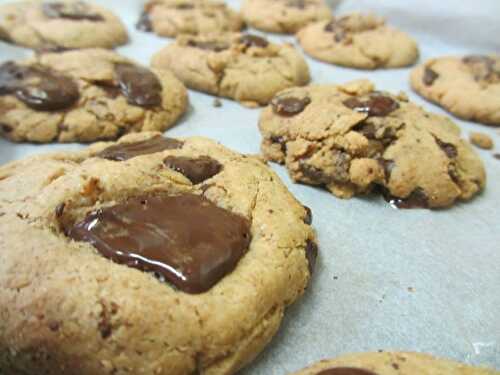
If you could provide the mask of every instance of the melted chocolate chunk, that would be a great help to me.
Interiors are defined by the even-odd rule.
[[[326,369],[316,374],[319,375],[377,375],[377,374],[371,371],[366,370],[358,368],[350,367],[335,367],[337,368]]]
[[[270,138],[271,142],[276,143],[280,145],[280,148],[283,153],[286,153],[287,149],[286,142],[285,138],[281,136],[271,136]]]
[[[8,133],[12,132],[13,129],[12,126],[11,126],[7,124],[1,123],[0,126],[0,130],[4,133]]]
[[[343,104],[349,108],[355,111],[368,114],[370,116],[386,116],[399,108],[399,103],[390,97],[378,94],[374,94],[370,96],[365,100],[362,100],[356,97],[352,97],[344,101]]]
[[[245,49],[252,47],[264,48],[268,46],[269,42],[265,39],[255,35],[247,34],[242,36],[239,40],[239,42],[245,46]]]
[[[151,107],[160,105],[162,101],[162,87],[160,82],[156,76],[148,69],[134,65],[124,64],[117,64],[115,67],[115,71],[119,86],[122,93],[127,99],[128,103],[143,107]]]
[[[396,197],[391,195],[388,191],[384,191],[383,195],[385,200],[393,206],[393,207],[401,209],[424,208],[429,208],[428,198],[424,191],[420,188],[416,188],[408,197],[404,198]]]
[[[235,268],[238,262],[248,249],[250,242],[250,224],[247,219],[217,206],[205,198],[190,194],[166,197],[165,196],[137,197],[111,207],[104,208],[90,214],[82,221],[74,225],[68,232],[68,236],[77,241],[89,242],[105,257],[117,263],[149,272],[154,272],[181,290],[188,293],[204,293]]]
[[[389,181],[393,170],[395,166],[395,162],[392,160],[390,160],[381,158],[377,160],[378,162],[382,167],[384,171],[385,179],[387,181]]]
[[[442,141],[436,137],[434,137],[436,142],[441,149],[444,151],[448,158],[452,159],[457,157],[458,155],[457,149],[453,144],[447,143]]]
[[[136,29],[142,31],[147,32],[151,32],[153,29],[151,20],[150,15],[145,9],[141,14],[137,23],[136,24]]]
[[[326,25],[325,24],[324,30],[328,32],[330,32],[334,34],[334,40],[339,43],[343,41],[347,38],[347,32],[340,22],[336,20],[333,20]]]
[[[423,83],[427,86],[431,86],[434,82],[439,76],[439,74],[435,72],[435,71],[428,67],[425,67],[423,78]]]
[[[306,212],[306,216],[304,218],[304,223],[311,225],[312,223],[313,215],[312,217],[312,212],[310,208],[306,206],[303,206]]]
[[[307,97],[301,99],[293,97],[275,97],[271,102],[273,112],[281,116],[287,117],[296,115],[300,113],[311,103],[311,99]]]
[[[89,5],[81,1],[66,3],[58,2],[44,3],[42,7],[44,15],[49,18],[58,18],[74,20],[85,20],[95,22],[104,21],[103,16],[97,13],[92,13]]]
[[[229,44],[219,41],[201,41],[189,40],[187,44],[188,46],[198,48],[203,50],[207,50],[216,52],[220,52],[228,49],[229,48]]]
[[[470,55],[472,56],[467,56],[462,59],[463,63],[467,65],[471,71],[476,81],[485,81],[493,83],[496,82],[500,82],[500,69],[496,65],[496,60],[488,56],[478,55]]]
[[[0,66],[0,95],[14,95],[27,106],[36,110],[47,111],[52,111],[65,109],[73,105],[79,98],[78,88],[75,82],[71,79],[60,74],[56,74],[47,68],[39,65],[27,66],[22,66],[12,62],[6,62]]]
[[[308,266],[310,274],[312,274],[314,270],[315,267],[318,254],[318,247],[316,243],[315,242],[311,240],[307,240],[305,251],[306,253],[306,257],[308,262]]]
[[[194,184],[198,184],[218,174],[222,169],[222,165],[215,160],[207,156],[203,156],[196,159],[186,157],[168,156],[164,161],[165,166],[182,174],[190,180]]]
[[[165,150],[178,149],[182,147],[183,143],[175,139],[162,137],[161,135],[147,140],[131,143],[122,143],[116,144],[105,149],[95,156],[98,157],[115,161],[124,161],[138,156],[160,152]]]

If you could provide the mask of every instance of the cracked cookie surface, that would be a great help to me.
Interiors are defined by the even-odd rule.
[[[484,188],[486,178],[483,163],[468,143],[460,137],[460,129],[446,117],[429,113],[409,101],[403,93],[397,96],[377,91],[368,80],[350,82],[342,86],[322,85],[289,89],[277,94],[261,114],[259,125],[263,138],[261,147],[266,158],[286,165],[292,178],[296,181],[308,184],[323,186],[338,197],[347,198],[376,189],[381,190],[386,198],[399,207],[444,207],[452,205],[456,200],[468,200]]]
[[[152,67],[171,69],[189,88],[216,95],[231,98],[248,105],[265,105],[279,91],[289,87],[306,85],[310,79],[308,66],[298,51],[288,44],[275,44],[255,35],[245,34],[221,34],[194,37],[188,36],[180,36],[174,43],[169,45],[152,57]]]
[[[137,24],[137,28],[142,31],[153,32],[161,36],[171,37],[181,34],[201,34],[217,32],[234,32],[239,31],[245,26],[239,14],[227,6],[224,2],[215,0],[150,0],[145,4],[143,12]]]
[[[0,345],[0,369],[10,374],[83,375],[112,374],[179,375],[196,373],[210,375],[232,374],[249,362],[264,348],[278,329],[286,307],[300,297],[309,282],[317,252],[310,211],[294,198],[271,169],[255,157],[240,155],[207,138],[167,139],[156,132],[126,135],[117,143],[97,143],[81,151],[39,155],[0,167]],[[154,254],[164,242],[164,254]],[[214,255],[207,258],[203,254],[208,248]],[[172,241],[184,250],[177,254],[178,246],[169,246]],[[234,233],[249,233],[240,239]],[[118,247],[119,253],[111,254]]]
[[[111,51],[102,49],[90,49],[37,55],[30,59],[18,62],[7,62],[0,66],[0,133],[8,139],[19,142],[26,141],[42,143],[51,142],[70,142],[74,141],[89,142],[97,140],[114,139],[129,132],[152,131],[162,131],[172,126],[187,108],[187,91],[183,84],[170,72],[164,69],[149,69],[141,67],[130,60]]]
[[[35,49],[50,50],[89,48],[112,48],[124,44],[128,41],[128,35],[125,27],[117,16],[107,9],[100,6],[82,1],[64,0],[60,1],[27,1],[15,2],[0,6],[0,39],[16,44]]]
[[[418,59],[419,53],[417,43],[405,33],[387,25],[384,19],[371,14],[355,13],[339,17],[331,21],[323,21],[311,24],[299,31],[296,36],[306,53],[319,60],[338,65],[362,69],[390,68],[403,67],[413,64]]]
[[[330,20],[332,17],[332,11],[324,0],[244,0],[242,7],[242,14],[246,22],[254,28],[270,32],[283,33],[294,33],[309,23],[324,20]]]
[[[411,85],[416,92],[425,98],[439,105],[458,117],[494,126],[500,126],[500,56],[471,55],[462,57],[443,57],[430,60],[414,69],[411,74]]]
[[[379,352],[375,353],[364,353],[345,355],[336,359],[323,360],[307,368],[292,375],[390,375],[394,374],[407,375],[439,375],[443,374],[452,375],[499,375],[500,372],[491,369],[476,367],[445,359],[437,358],[427,354],[408,352]]]

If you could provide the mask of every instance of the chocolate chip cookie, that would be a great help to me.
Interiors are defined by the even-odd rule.
[[[42,54],[24,61],[16,62],[11,61],[0,65],[0,134],[13,141],[20,142],[26,141],[43,143],[48,142],[70,142],[74,141],[89,142],[101,139],[115,139],[124,133],[155,130],[162,131],[173,125],[185,111],[187,106],[187,91],[183,84],[170,72],[164,69],[148,70],[109,50],[94,49]]]
[[[449,360],[439,359],[426,354],[406,352],[378,352],[376,353],[364,353],[347,355],[333,360],[324,360],[304,370],[294,373],[294,375],[390,375],[394,374],[405,375],[499,375],[500,372],[491,369],[475,367]]]
[[[356,194],[366,193],[374,190],[381,191],[386,199],[397,207],[446,207],[458,200],[468,200],[484,188],[485,182],[485,170],[482,162],[468,143],[460,137],[459,128],[448,118],[426,112],[420,107],[410,102],[404,94],[394,95],[376,90],[370,82],[362,80],[340,86],[324,85],[290,89],[279,92],[262,112],[259,125],[263,137],[262,150],[267,159],[285,164],[291,176],[295,181],[324,187],[338,197],[349,198]]]
[[[445,57],[432,59],[414,69],[411,75],[411,85],[416,92],[427,99],[443,107],[453,114],[461,118],[495,126],[500,126],[500,56],[469,55],[464,57]]]
[[[324,21],[313,23],[297,32],[297,38],[306,53],[319,60],[338,65],[355,68],[364,69],[389,68],[403,67],[413,64],[418,59],[419,53],[417,43],[405,33],[387,25],[384,19],[371,14],[354,13],[333,19],[332,21]]]
[[[308,67],[304,59],[295,48],[288,44],[274,44],[259,36],[248,34],[215,34],[202,36],[179,36],[175,43],[169,45],[153,56],[151,65],[156,68],[167,68],[172,70],[180,80],[190,88],[219,96],[231,98],[250,106],[265,105],[279,91],[289,87],[306,85],[310,79]]]
[[[82,1],[68,0],[60,1],[29,1],[13,2],[0,7],[0,39],[5,41],[35,49],[48,50],[57,50],[100,47],[101,48],[112,48],[124,44],[128,41],[128,34],[120,19],[110,11],[100,6]]]
[[[171,37],[180,34],[203,34],[217,32],[231,32],[240,31],[244,26],[242,19],[238,13],[228,7],[222,1],[212,0],[150,0],[145,4],[144,9],[137,24],[137,29],[148,32],[153,32],[161,36]]]
[[[275,173],[257,158],[238,154],[208,139],[196,137],[181,140],[164,138],[157,132],[126,135],[117,143],[98,143],[82,151],[40,155],[0,167],[0,346],[0,372],[10,374],[84,375],[119,374],[183,375],[188,374],[233,374],[257,355],[277,331],[287,306],[300,297],[309,282],[317,253],[311,213],[291,195]]]
[[[254,28],[266,31],[278,33],[294,33],[309,23],[317,21],[332,19],[332,12],[324,0],[244,0],[242,7],[242,14],[246,22]]]

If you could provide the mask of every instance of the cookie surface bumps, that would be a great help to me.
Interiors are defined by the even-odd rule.
[[[266,105],[276,92],[289,87],[305,85],[310,79],[308,66],[298,51],[288,44],[275,44],[255,35],[245,34],[214,34],[205,36],[179,36],[176,41],[154,55],[151,63],[153,67],[170,69],[190,88],[215,95],[227,97],[249,105]]]
[[[168,139],[154,132],[126,135],[117,143],[97,143],[82,151],[42,155],[7,164],[0,169],[0,371],[10,374],[41,373],[49,375],[85,375],[129,373],[151,375],[180,375],[198,373],[211,375],[232,374],[249,362],[263,349],[278,329],[286,307],[300,297],[309,282],[317,248],[309,211],[296,201],[272,171],[258,159],[235,153],[206,138]]]
[[[126,28],[117,16],[105,8],[92,3],[78,0],[63,0],[59,1],[23,1],[9,3],[0,7],[0,39],[16,44],[31,48],[45,50],[53,50],[87,48],[112,48],[126,43],[128,39]]]
[[[48,142],[70,142],[74,141],[89,142],[102,139],[115,139],[121,135],[131,132],[158,130],[162,131],[173,125],[185,111],[187,106],[187,90],[171,72],[163,69],[149,70],[114,52],[101,49],[91,49],[37,55],[25,61],[4,63],[0,67],[0,121],[2,125],[0,132],[4,137],[17,142],[27,141],[43,143]]]
[[[462,57],[443,57],[430,60],[413,70],[411,76],[411,85],[416,92],[425,98],[441,106],[453,114],[461,118],[495,126],[500,126],[500,56],[471,55]]]
[[[412,103],[403,95],[394,96],[388,93],[376,91],[369,81],[355,81],[342,86],[322,85],[289,89],[277,94],[261,114],[259,125],[263,137],[262,150],[267,159],[285,164],[292,178],[296,181],[325,187],[338,197],[348,198],[356,194],[369,192],[375,188],[382,190],[385,197],[400,207],[422,206],[427,207],[448,207],[457,200],[467,200],[482,190],[485,184],[485,171],[482,162],[466,141],[461,139],[458,127],[447,118],[429,113]]]
[[[297,33],[297,37],[305,52],[315,58],[330,63],[350,67],[362,69],[391,68],[402,67],[413,64],[418,58],[418,47],[415,41],[405,33],[387,25],[384,19],[371,14],[355,13],[335,18],[331,21],[324,21],[313,23],[302,29]]]

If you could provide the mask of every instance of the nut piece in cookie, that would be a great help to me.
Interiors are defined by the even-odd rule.
[[[92,3],[78,0],[63,0],[59,1],[22,1],[10,3],[0,6],[0,38],[8,42],[43,51],[51,51],[86,48],[112,48],[124,44],[128,41],[128,35],[125,27],[119,18],[107,9]]]
[[[418,47],[415,41],[405,33],[387,25],[383,19],[371,14],[355,13],[335,18],[331,21],[323,21],[310,24],[299,31],[296,36],[306,53],[319,60],[338,65],[362,69],[390,68],[403,67],[415,63],[419,55]]]
[[[341,86],[327,85],[288,89],[278,93],[261,115],[259,125],[263,137],[262,150],[267,159],[285,164],[291,176],[295,181],[324,187],[338,197],[349,198],[354,195],[380,190],[386,199],[399,208],[419,207],[434,208],[451,206],[456,200],[467,200],[482,190],[485,184],[485,170],[482,162],[466,141],[461,138],[458,127],[447,118],[429,113],[412,103],[402,94],[396,96],[385,92],[376,91],[369,81],[355,81]]]
[[[187,106],[187,91],[184,86],[172,73],[164,69],[150,69],[142,67],[112,51],[96,49],[40,54],[27,60],[18,62],[6,62],[0,66],[0,121],[2,125],[0,132],[4,137],[17,142],[70,142],[74,141],[89,142],[102,139],[114,139],[126,133],[148,130],[157,130],[162,131],[173,125],[185,111]]]
[[[439,105],[458,117],[468,120],[476,121],[487,125],[500,126],[500,56],[470,55],[462,57],[443,57],[432,59],[417,67],[411,72],[411,85],[416,92],[425,98]]]
[[[220,32],[235,32],[239,31],[244,27],[244,23],[238,13],[228,7],[223,1],[215,0],[149,0],[145,5],[142,13],[136,26],[140,31],[153,32],[161,36],[172,37],[181,34],[194,34],[192,35]]]
[[[257,29],[270,32],[281,33],[294,33],[303,27],[312,22],[327,20],[332,19],[332,12],[325,0],[245,0],[242,5],[242,14],[246,22],[251,26]]]
[[[174,43],[170,44],[153,56],[151,64],[154,68],[164,68],[171,69],[178,78],[190,88],[218,96],[231,98],[249,106],[266,105],[278,91],[295,86],[302,86],[308,83],[310,78],[308,67],[303,57],[290,44],[274,44],[259,36],[248,34],[226,34],[195,36],[179,36]]]

